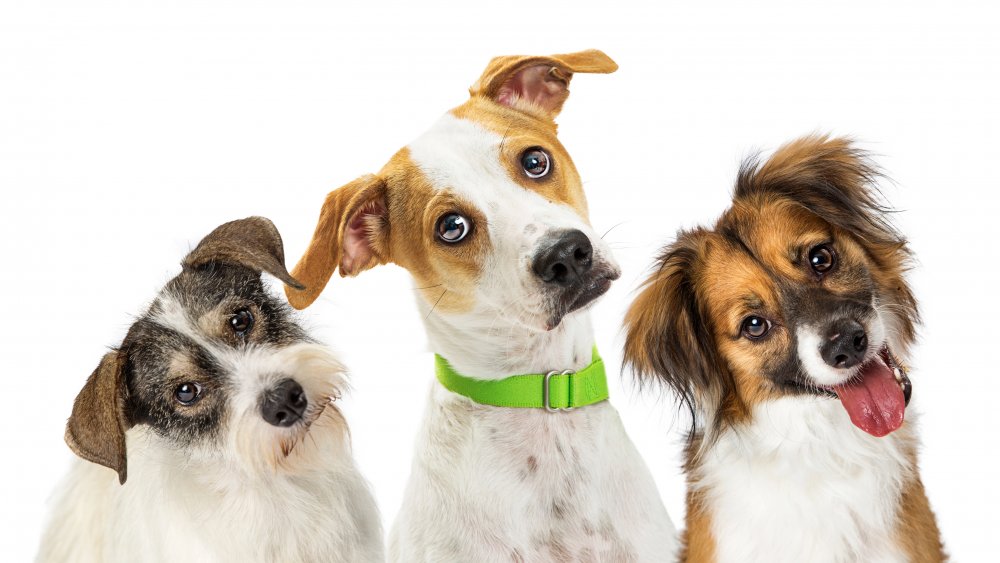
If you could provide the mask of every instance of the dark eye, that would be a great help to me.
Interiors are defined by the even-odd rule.
[[[771,327],[771,322],[762,317],[756,316],[748,316],[743,322],[741,329],[743,335],[748,338],[753,339],[758,339],[765,335]]]
[[[522,155],[521,160],[522,167],[527,175],[531,178],[540,178],[546,176],[550,170],[550,159],[547,153],[538,147],[526,150]]]
[[[180,385],[175,389],[174,394],[175,399],[181,404],[185,406],[189,406],[198,400],[200,397],[202,389],[197,383],[187,382]]]
[[[243,336],[251,330],[254,324],[254,318],[248,309],[241,309],[237,311],[230,317],[229,322],[230,326],[235,333],[240,336]]]
[[[830,246],[824,244],[812,248],[809,252],[809,262],[812,269],[818,274],[823,275],[830,271],[834,266],[836,262],[836,254]]]
[[[465,217],[456,213],[450,213],[441,217],[438,221],[436,229],[438,237],[443,241],[449,243],[455,243],[464,239],[471,230],[471,222]]]

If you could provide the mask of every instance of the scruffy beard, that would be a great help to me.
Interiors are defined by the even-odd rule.
[[[228,419],[221,437],[228,457],[251,472],[272,474],[304,471],[330,463],[347,454],[345,448],[349,447],[349,434],[345,419],[334,403],[347,387],[342,364],[323,346],[304,342],[267,355],[256,355],[253,362],[258,363],[257,373],[278,374],[282,376],[266,376],[261,379],[272,379],[291,376],[303,387],[308,403],[301,420],[286,428],[269,425],[261,416],[258,403],[259,389],[266,388],[268,384],[250,385],[248,393],[238,393],[232,403],[239,403],[238,414]]]

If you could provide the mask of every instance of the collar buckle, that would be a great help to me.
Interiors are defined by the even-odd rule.
[[[543,380],[543,405],[546,410],[551,413],[566,412],[574,410],[574,407],[569,407],[569,406],[561,408],[551,406],[550,393],[550,386],[551,378],[556,375],[571,375],[575,374],[575,371],[571,370],[558,371],[557,369],[547,372]],[[568,395],[568,402],[571,402],[571,395]]]

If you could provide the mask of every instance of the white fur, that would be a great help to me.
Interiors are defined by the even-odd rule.
[[[555,415],[540,409],[506,409],[479,405],[433,382],[427,414],[419,434],[408,487],[390,537],[390,560],[404,562],[484,562],[613,561],[660,562],[674,559],[675,532],[651,476],[609,401]],[[588,312],[581,310],[569,315],[552,331],[543,330],[546,318],[540,284],[529,268],[540,238],[552,230],[579,229],[591,237],[595,260],[618,270],[606,245],[581,216],[565,205],[551,202],[513,182],[499,161],[499,136],[472,122],[446,115],[433,129],[409,147],[411,156],[436,186],[456,192],[487,215],[493,252],[485,267],[473,310],[458,315],[433,312],[433,304],[418,299],[432,349],[448,359],[459,372],[487,379],[558,369],[579,370],[589,364],[594,340]]]
[[[825,387],[831,387],[844,383],[858,374],[866,362],[857,365],[846,369],[832,367],[823,360],[820,352],[823,341],[818,328],[814,326],[802,325],[796,330],[797,350],[798,356],[804,368],[818,386]],[[864,323],[869,342],[866,352],[867,359],[873,358],[881,349],[887,338],[887,330],[882,314],[876,314],[873,318]]]
[[[893,539],[902,483],[915,472],[907,457],[915,442],[913,414],[902,428],[884,438],[876,438],[855,427],[837,399],[789,397],[761,404],[754,412],[752,424],[723,432],[691,476],[694,488],[705,492],[719,562],[767,561],[772,562],[903,562],[907,558]]]
[[[77,459],[63,487],[56,494],[54,515],[43,538],[38,560],[46,562],[149,561],[315,561],[376,562],[384,558],[379,517],[370,489],[353,462],[345,420],[331,402],[344,386],[341,365],[321,345],[301,343],[282,348],[259,347],[234,350],[204,337],[174,297],[162,296],[163,312],[154,319],[203,345],[229,373],[236,387],[227,397],[227,409],[219,437],[182,448],[141,424],[126,433],[128,480],[121,486],[113,470]],[[304,417],[313,424],[279,428],[267,424],[258,413],[260,393],[284,377],[293,377],[303,387],[310,405]]]

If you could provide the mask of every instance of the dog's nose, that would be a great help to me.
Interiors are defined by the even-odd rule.
[[[261,405],[261,415],[269,424],[280,427],[288,427],[301,419],[307,405],[308,401],[301,385],[292,379],[284,379],[264,395]]]
[[[544,282],[568,286],[578,282],[583,274],[590,270],[592,265],[593,249],[588,236],[579,230],[571,230],[560,234],[556,241],[536,254],[532,264],[533,271]]]
[[[831,324],[827,330],[827,335],[820,351],[825,362],[832,367],[845,369],[856,366],[864,359],[868,343],[866,332],[861,324],[851,319],[841,319]]]

